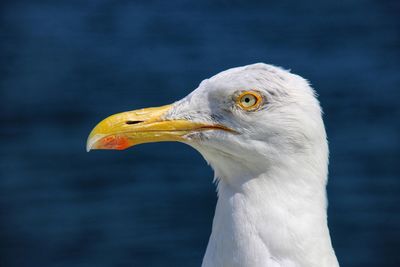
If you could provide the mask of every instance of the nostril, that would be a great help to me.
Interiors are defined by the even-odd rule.
[[[126,121],[126,124],[130,125],[135,124],[141,123],[144,121]]]

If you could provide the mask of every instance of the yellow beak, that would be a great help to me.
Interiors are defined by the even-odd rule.
[[[137,144],[166,141],[178,141],[183,142],[187,141],[185,136],[190,133],[208,130],[223,130],[233,132],[232,130],[220,125],[209,125],[182,119],[176,120],[166,120],[162,117],[173,105],[160,106],[162,107],[140,109],[116,114],[109,117],[97,124],[90,134],[87,141],[87,151],[95,149],[111,149],[122,150]]]

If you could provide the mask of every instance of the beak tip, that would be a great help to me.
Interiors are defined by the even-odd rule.
[[[86,152],[90,152],[92,150],[93,142],[90,142],[90,139],[88,139],[86,145]]]
[[[104,136],[105,135],[96,134],[94,135],[91,133],[88,138],[86,144],[86,152],[90,152],[91,150],[96,149],[98,141],[100,141]]]

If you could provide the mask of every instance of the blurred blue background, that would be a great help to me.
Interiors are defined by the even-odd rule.
[[[329,193],[329,221],[333,243],[341,265],[353,267],[400,267],[400,104],[400,78],[399,71],[400,49],[400,1],[310,1],[247,1],[241,0],[209,1],[72,1],[1,1],[0,8],[0,120],[1,126],[0,137],[0,263],[1,267],[140,266],[200,266],[210,232],[216,198],[212,171],[197,152],[180,143],[163,143],[143,145],[124,151],[107,151],[85,152],[85,144],[88,133],[99,120],[116,112],[171,103],[192,91],[201,80],[227,68],[258,62],[265,62],[289,68],[310,80],[317,91],[325,113],[324,117],[330,142],[331,155]]]

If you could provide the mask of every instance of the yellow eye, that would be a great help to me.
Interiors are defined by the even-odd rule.
[[[237,103],[242,109],[247,110],[253,110],[257,109],[260,105],[262,101],[262,99],[261,95],[256,92],[242,92],[244,93],[240,94],[237,100]]]

